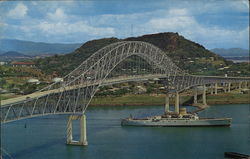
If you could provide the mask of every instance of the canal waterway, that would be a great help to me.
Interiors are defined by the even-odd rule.
[[[48,116],[22,120],[2,125],[2,145],[5,151],[9,153],[11,157],[4,156],[5,159],[9,158],[20,159],[113,159],[156,159],[160,158],[171,159],[224,159],[223,155],[225,151],[232,151],[246,154],[250,154],[250,104],[241,104],[237,105],[223,105],[211,106],[199,116],[214,117],[232,117],[233,121],[231,127],[143,127],[122,127],[120,124],[121,119],[131,115],[139,117],[161,114],[165,108],[158,106],[144,106],[90,107],[87,111],[87,135],[89,145],[85,147],[73,146],[69,146],[65,144],[66,140],[66,131],[67,115],[62,115]],[[77,141],[79,137],[79,123],[75,122],[73,126],[74,130],[74,137]]]

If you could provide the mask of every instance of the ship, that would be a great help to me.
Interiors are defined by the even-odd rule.
[[[123,126],[141,126],[160,127],[196,127],[215,126],[223,126],[227,127],[231,125],[232,119],[233,118],[201,118],[195,113],[188,113],[185,108],[181,108],[179,113],[173,112],[169,112],[165,113],[162,115],[154,116],[143,118],[133,118],[132,116],[128,117],[130,118],[122,119],[121,124]]]

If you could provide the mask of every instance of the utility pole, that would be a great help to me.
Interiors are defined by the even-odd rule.
[[[131,37],[133,37],[133,24],[131,24]]]

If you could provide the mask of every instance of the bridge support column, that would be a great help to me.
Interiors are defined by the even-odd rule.
[[[229,81],[228,86],[228,92],[231,92],[231,83]]]
[[[247,81],[243,82],[245,83],[244,86],[245,89],[249,88],[248,87],[248,82]]]
[[[169,104],[170,106],[169,101],[169,94],[166,94],[165,101],[165,114],[169,113]]]
[[[179,94],[180,93],[176,92],[175,99],[175,113],[179,114]]]
[[[198,102],[197,98],[198,94],[198,92],[197,87],[195,87],[194,92],[194,99],[193,104],[197,104]]]
[[[68,120],[67,127],[67,144],[71,145],[75,145],[84,146],[88,145],[87,141],[86,130],[86,117],[83,113],[83,115],[70,115]],[[80,140],[78,141],[74,141],[73,138],[72,133],[73,129],[72,122],[73,124],[73,120],[80,120]]]
[[[227,84],[225,83],[223,83],[223,89],[226,94],[227,91]]]
[[[239,82],[239,89],[241,89],[242,83],[243,82]]]
[[[218,83],[215,83],[215,94],[219,93],[218,92]]]
[[[239,82],[238,90],[239,88],[238,92],[239,91],[240,94],[241,92],[242,86],[242,82]]]
[[[206,85],[203,85],[203,93],[202,97],[203,101],[203,105],[207,105],[206,98]]]
[[[211,86],[211,94],[213,94],[214,93],[213,88],[214,87],[212,83]]]

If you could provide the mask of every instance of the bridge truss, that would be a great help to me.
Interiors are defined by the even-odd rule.
[[[131,80],[140,80],[158,77],[167,79],[169,87],[172,90],[179,92],[194,86],[220,82],[220,83],[229,81],[234,82],[246,81],[246,79],[232,78],[215,78],[217,77],[206,78],[199,76],[190,75],[186,73],[174,64],[168,56],[163,51],[151,44],[145,42],[135,41],[124,41],[111,44],[99,50],[82,63],[70,73],[63,78],[63,82],[56,82],[41,90],[34,93],[35,95],[28,99],[8,103],[1,106],[1,122],[4,123],[31,117],[53,114],[83,114],[86,110],[91,100],[100,86],[110,84]],[[137,56],[145,60],[153,68],[150,73],[146,75],[127,77],[116,77],[109,78],[108,76],[122,61],[132,56]]]

